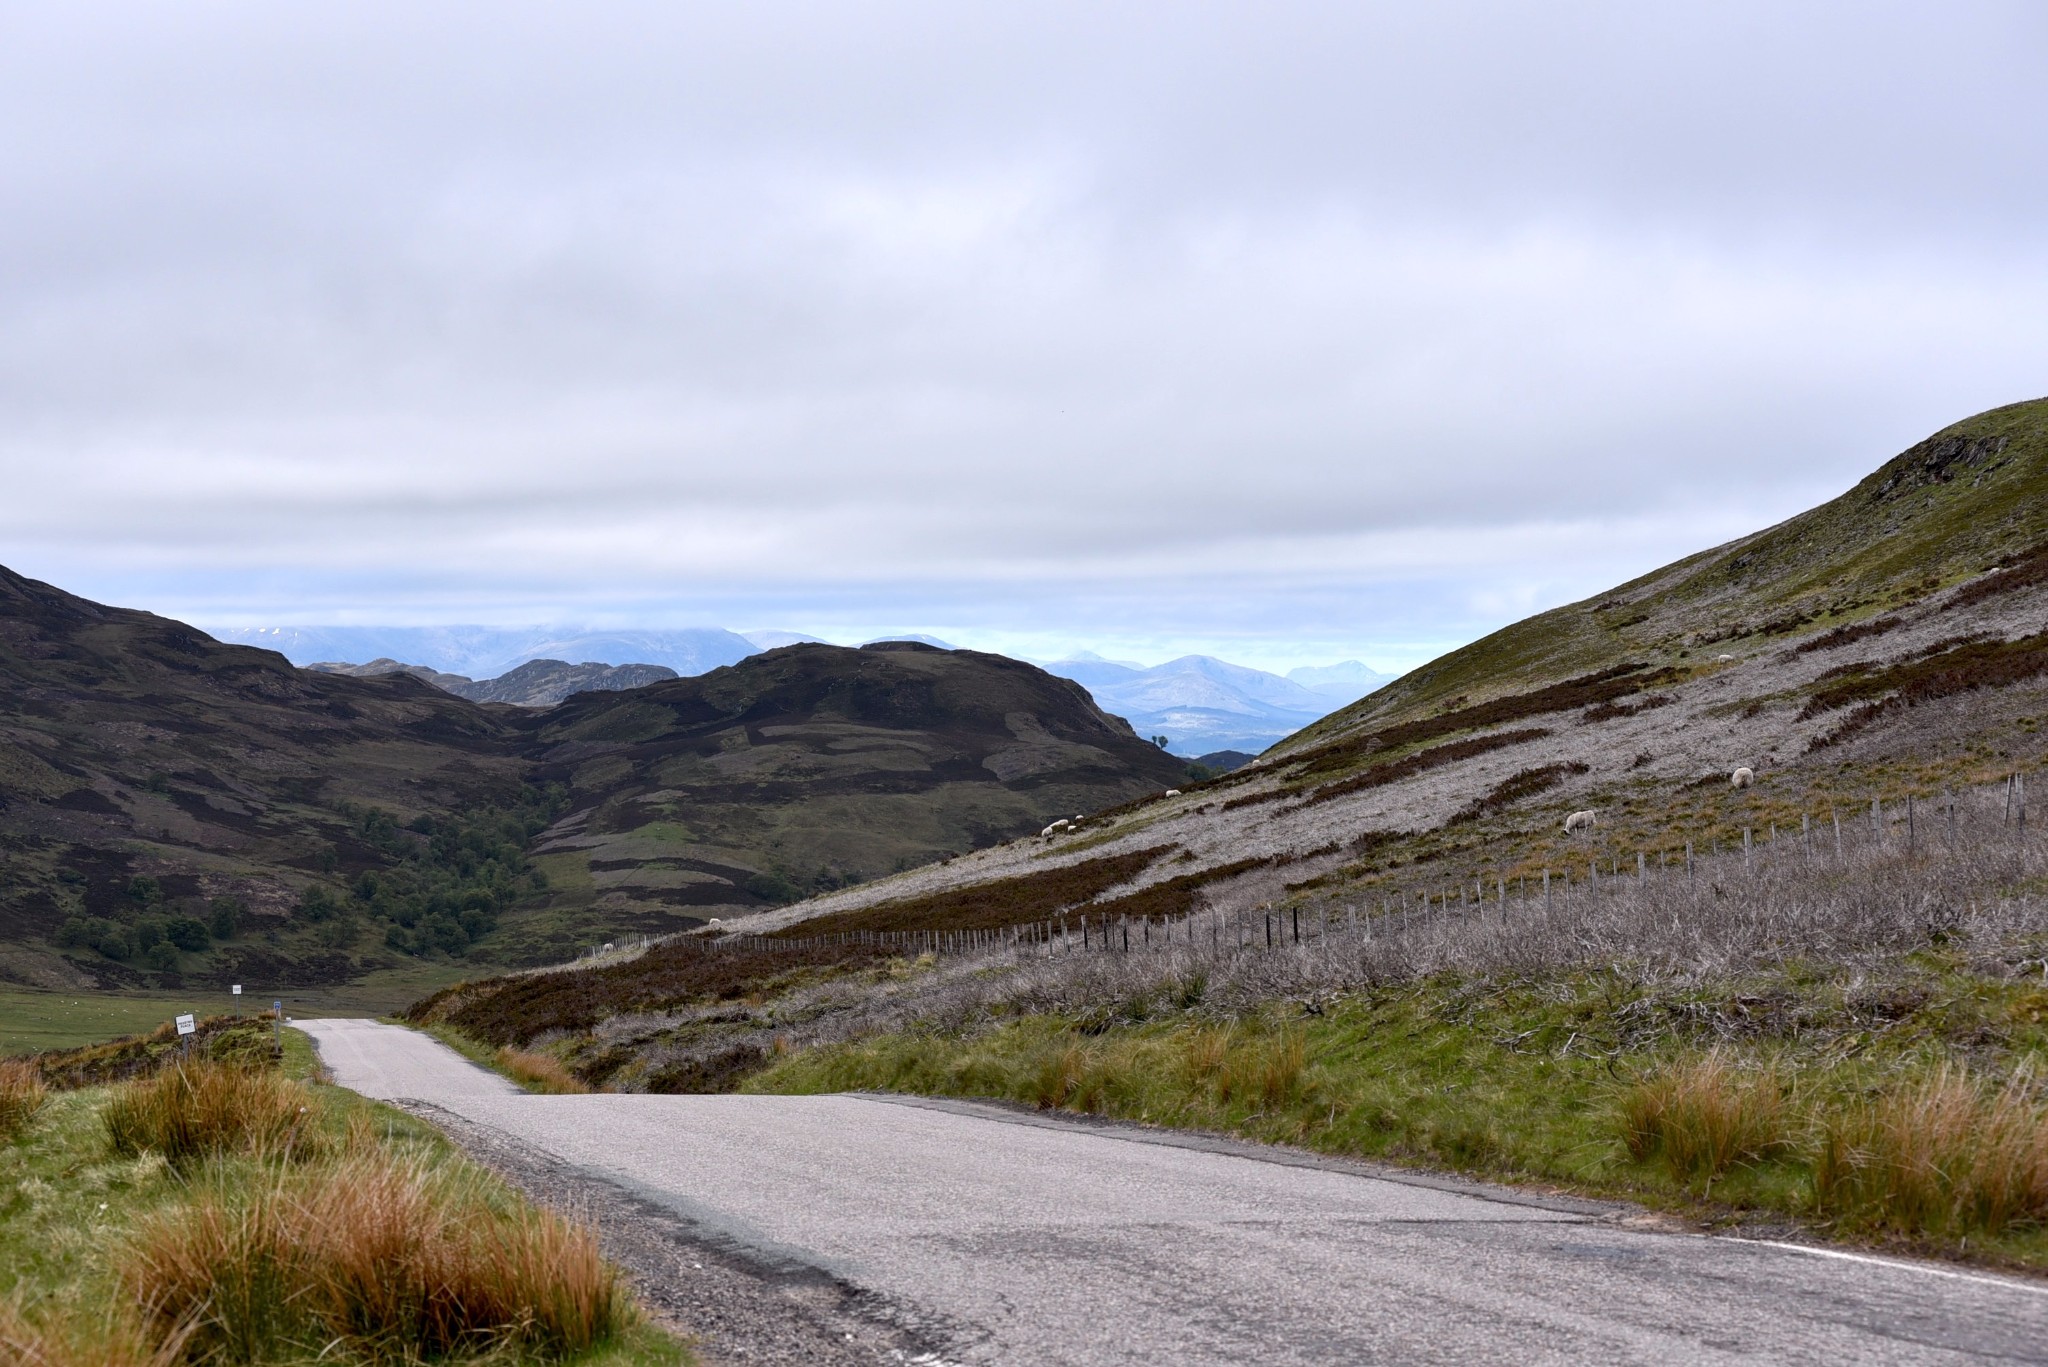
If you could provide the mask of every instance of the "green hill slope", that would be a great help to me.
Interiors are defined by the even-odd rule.
[[[2048,399],[1997,408],[1950,426],[1888,461],[1844,495],[1774,527],[1684,559],[1590,599],[1527,618],[1430,663],[1274,747],[1277,753],[1295,752],[1344,735],[1635,661],[1671,663],[1695,659],[1708,646],[1718,653],[1872,616],[1917,601],[2048,540]]]
[[[781,921],[860,912],[866,927],[889,901],[914,920],[966,902],[959,890],[987,885],[1025,921],[1067,910],[1120,915],[1137,906],[1356,904],[1446,881],[1452,887],[1589,860],[1655,858],[1884,799],[1935,798],[1959,785],[1991,783],[2042,758],[2048,718],[2048,400],[1996,409],[1950,427],[1887,461],[1845,495],[1776,526],[1674,563],[1586,601],[1536,615],[1430,663],[1221,777],[1101,813],[1070,837],[1028,842],[789,910]],[[1073,872],[1089,860],[1106,871],[1147,851],[1143,872],[1101,889]],[[1601,813],[1597,835],[1565,838],[1563,815],[1584,808]],[[1754,787],[1731,789],[1735,768],[1753,769]]]

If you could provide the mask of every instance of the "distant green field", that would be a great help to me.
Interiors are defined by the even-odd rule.
[[[184,1012],[210,1015],[238,1011],[251,1014],[269,1010],[277,995],[248,994],[238,998],[219,990],[195,990],[179,993],[60,992],[0,985],[0,1057],[59,1047],[72,1047],[150,1030]],[[422,965],[416,969],[374,974],[353,985],[287,991],[283,996],[287,1016],[310,1017],[325,1015],[377,1016],[392,1013],[462,975],[454,965]]]

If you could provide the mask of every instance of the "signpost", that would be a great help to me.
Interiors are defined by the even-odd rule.
[[[240,984],[233,984],[231,987],[231,994],[238,997],[242,994],[242,988]]]
[[[182,1044],[184,1053],[189,1057],[191,1037],[196,1033],[196,1020],[193,1014],[187,1013],[175,1016],[175,1025]]]

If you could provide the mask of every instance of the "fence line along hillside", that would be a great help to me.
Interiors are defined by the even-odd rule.
[[[791,1043],[848,1038],[916,1023],[948,1027],[1017,1012],[1090,1013],[1134,1002],[1199,999],[1224,1009],[1407,982],[1446,973],[1468,978],[1544,976],[1597,968],[1645,980],[1705,982],[1801,959],[1865,970],[1934,945],[1962,955],[1980,973],[2048,976],[2048,907],[2035,883],[2044,866],[2037,824],[2028,821],[2022,776],[2003,785],[1939,799],[1812,814],[1799,826],[1748,832],[1743,843],[1661,858],[1648,852],[1583,854],[1536,875],[1485,877],[1291,905],[1212,905],[1173,920],[1099,919],[1085,912],[1001,931],[849,934],[844,943],[935,956],[935,971],[886,994],[832,994],[836,1006],[788,1032]],[[720,942],[730,954],[829,952],[837,938],[733,936]]]

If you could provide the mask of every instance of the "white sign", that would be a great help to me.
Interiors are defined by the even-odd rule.
[[[175,1019],[176,1027],[179,1035],[190,1035],[196,1032],[195,1018],[193,1014],[180,1014]]]
[[[234,984],[231,988],[232,995],[240,996],[242,992],[242,988],[240,984]]]

